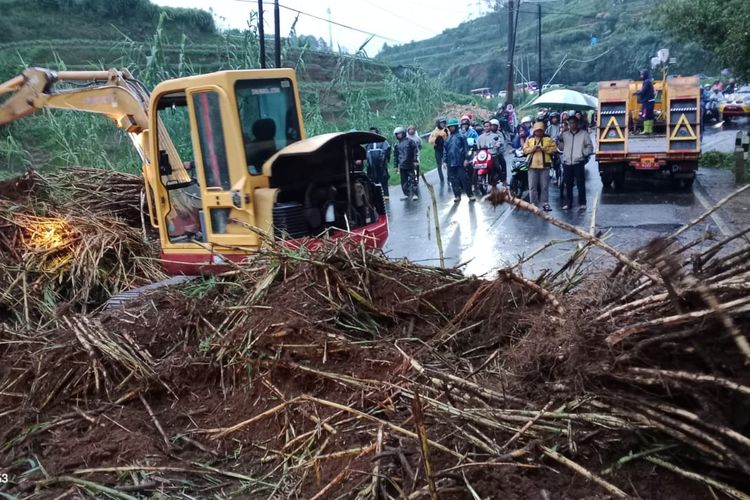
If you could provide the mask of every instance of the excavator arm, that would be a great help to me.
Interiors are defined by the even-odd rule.
[[[10,97],[0,105],[0,125],[15,121],[44,108],[77,110],[105,115],[112,119],[119,128],[131,133],[139,133],[148,128],[147,108],[148,104],[148,92],[125,70],[93,71],[66,71],[56,72],[41,68],[29,68],[22,74],[0,85],[0,95],[11,93]],[[54,87],[59,82],[80,82],[81,87],[57,91]]]
[[[149,94],[144,85],[134,78],[127,69],[102,71],[54,71],[42,68],[29,68],[20,75],[0,84],[0,126],[13,122],[43,109],[60,109],[87,112],[103,115],[111,119],[116,126],[128,134],[144,165],[144,173],[147,183],[154,183],[154,176],[147,175],[146,169],[159,167],[150,156],[148,144],[149,122],[148,114]],[[165,128],[159,120],[158,130],[159,141],[169,160],[170,172],[164,182],[189,183],[190,178]],[[57,89],[58,84],[68,82],[67,88]],[[152,222],[155,226],[157,222],[152,216]]]

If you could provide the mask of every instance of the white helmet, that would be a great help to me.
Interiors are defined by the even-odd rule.
[[[525,116],[521,119],[520,123],[531,123],[532,121],[532,119],[529,115]]]
[[[500,125],[499,120],[493,118],[489,121],[491,125],[495,125],[498,126]]]
[[[406,131],[405,131],[404,127],[399,126],[394,129],[393,134],[396,135],[400,133],[404,135]]]

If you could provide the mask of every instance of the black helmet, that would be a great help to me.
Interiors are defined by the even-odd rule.
[[[550,118],[559,117],[560,115],[560,113],[556,111],[552,111],[549,115]]]
[[[447,123],[447,118],[444,116],[438,116],[435,121],[435,124],[438,125],[441,123]]]
[[[368,129],[370,130],[368,131],[373,132],[377,134],[380,134],[379,129],[376,127],[373,126]]]

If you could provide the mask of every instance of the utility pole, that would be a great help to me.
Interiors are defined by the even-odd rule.
[[[505,101],[509,103],[513,103],[514,79],[514,64],[513,66],[515,36],[514,31],[515,23],[514,8],[515,0],[507,0],[506,4],[508,9],[508,23],[507,32],[508,36],[507,57],[507,63],[506,65],[508,74],[506,88],[506,97]]]
[[[541,97],[542,91],[542,14],[541,3],[538,3],[538,92]]]
[[[266,49],[265,44],[264,23],[263,0],[258,0],[258,27],[259,41],[260,57],[259,55],[260,63],[260,67],[264,69],[266,68]]]
[[[280,17],[279,4],[278,0],[274,0],[274,16],[275,38],[275,45],[274,49],[275,55],[275,67],[280,69],[281,65],[281,45],[280,22]]]
[[[333,50],[332,35],[332,27],[331,10],[329,6],[327,9],[328,21],[329,41],[329,48],[332,52]]]

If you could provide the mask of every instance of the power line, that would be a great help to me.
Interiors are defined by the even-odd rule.
[[[368,0],[363,0],[368,4],[389,14],[395,17],[405,21],[409,23],[413,26],[418,27],[436,36],[440,34],[439,33],[430,28],[421,25],[416,23],[412,20],[404,17],[391,11]]]
[[[328,23],[347,29],[381,39],[402,44],[407,43],[407,42],[388,37],[372,32],[327,19],[298,9],[279,4],[279,7],[299,14],[305,16]],[[248,3],[255,3],[254,0],[233,0],[237,2]],[[268,2],[264,2],[264,4],[271,4]]]

